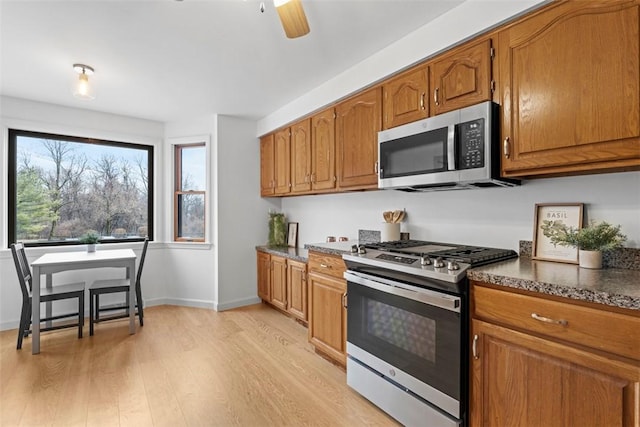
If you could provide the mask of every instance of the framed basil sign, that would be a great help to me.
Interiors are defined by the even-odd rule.
[[[577,229],[581,228],[583,223],[583,203],[556,203],[552,204],[536,204],[534,214],[534,230],[532,254],[532,259],[578,264],[578,249],[573,247],[559,245],[552,242],[551,236],[558,232],[570,227]]]

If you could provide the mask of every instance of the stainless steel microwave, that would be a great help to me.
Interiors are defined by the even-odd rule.
[[[378,133],[378,186],[382,189],[394,189],[408,191],[426,191],[475,188],[519,186],[519,181],[500,177],[499,127],[499,105],[490,101],[483,103],[439,115],[383,131]]]

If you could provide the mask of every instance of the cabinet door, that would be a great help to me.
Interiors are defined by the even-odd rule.
[[[397,126],[419,120],[427,117],[429,113],[427,96],[428,92],[428,68],[425,64],[403,73],[387,82],[383,86],[383,112],[384,130]]]
[[[297,193],[306,192],[311,189],[311,138],[310,119],[306,119],[291,126],[291,174],[292,192]]]
[[[502,174],[512,177],[630,169],[640,167],[640,92],[639,5],[637,1],[617,2],[563,2],[499,33],[498,51],[503,114],[503,140]]]
[[[473,319],[472,328],[471,380],[472,384],[470,425],[475,426],[522,426],[629,426],[634,425],[640,415],[637,402],[640,397],[640,368],[631,364],[588,352]]]
[[[307,320],[307,284],[306,263],[288,260],[287,277],[287,311],[293,316],[305,321]]]
[[[312,138],[312,176],[311,174],[312,188],[315,190],[323,190],[332,189],[336,187],[335,134],[335,113],[334,108],[329,108],[313,116],[311,120]]]
[[[261,252],[257,252],[257,276],[258,282],[257,286],[258,288],[257,292],[259,297],[266,302],[270,302],[271,276],[271,256],[267,253]]]
[[[317,349],[338,362],[344,365],[346,364],[346,319],[347,313],[343,303],[346,296],[346,281],[310,271],[309,276],[309,303],[310,307],[308,333],[309,331],[309,340]]]
[[[485,40],[471,46],[455,50],[451,53],[445,55],[431,64],[431,84],[433,93],[431,99],[431,114],[435,115],[456,109],[468,106],[491,99],[491,79],[492,75],[491,40]]]
[[[287,262],[286,258],[272,255],[271,258],[271,291],[270,293],[271,297],[270,302],[275,306],[285,311],[287,307]]]
[[[260,143],[260,156],[261,178],[261,196],[269,196],[274,194],[275,181],[274,166],[274,135],[270,134],[261,138]]]
[[[274,158],[275,186],[274,193],[278,195],[290,193],[291,189],[290,161],[290,145],[291,133],[289,128],[277,132],[274,136]]]
[[[378,159],[377,140],[377,134],[381,129],[381,88],[377,87],[367,91],[336,106],[336,137],[338,153],[338,184],[340,188],[354,189],[377,188],[377,163]]]

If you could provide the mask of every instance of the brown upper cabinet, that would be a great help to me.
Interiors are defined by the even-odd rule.
[[[377,133],[381,130],[382,92],[381,87],[375,87],[341,103],[336,106],[336,140],[338,164],[338,187],[346,189],[356,189],[377,188]]]
[[[261,190],[261,197],[270,196],[274,195],[275,182],[274,161],[274,136],[272,133],[261,138],[260,143]]]
[[[430,63],[432,96],[431,97],[431,115],[435,115],[456,109],[468,106],[492,99],[492,55],[491,40],[487,39],[471,45],[464,45],[442,56]]]
[[[336,188],[335,131],[335,111],[333,107],[316,114],[311,118],[311,185],[313,190],[330,190]]]
[[[539,175],[564,175],[634,169],[640,168],[640,67],[639,32],[640,1],[615,1],[563,2],[534,14],[499,33],[498,58],[503,124],[502,175],[508,177],[527,177]]]
[[[274,193],[278,195],[288,194],[291,190],[291,174],[290,165],[291,161],[290,157],[291,135],[290,127],[286,129],[276,132],[274,136],[274,163],[275,185]]]
[[[291,126],[291,153],[290,164],[292,184],[292,193],[308,192],[311,188],[311,161],[312,157],[311,146],[311,124],[309,119],[305,119]]]
[[[383,88],[383,128],[387,129],[426,118],[429,114],[429,103],[427,98],[429,93],[428,82],[428,66],[422,64],[399,75],[384,83]]]

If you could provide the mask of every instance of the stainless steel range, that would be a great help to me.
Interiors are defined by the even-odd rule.
[[[352,253],[343,255],[347,268],[344,276],[347,281],[348,298],[347,335],[347,383],[358,392],[405,425],[456,426],[467,424],[468,394],[468,283],[465,272],[471,267],[517,257],[517,253],[511,250],[412,240],[353,245]]]

